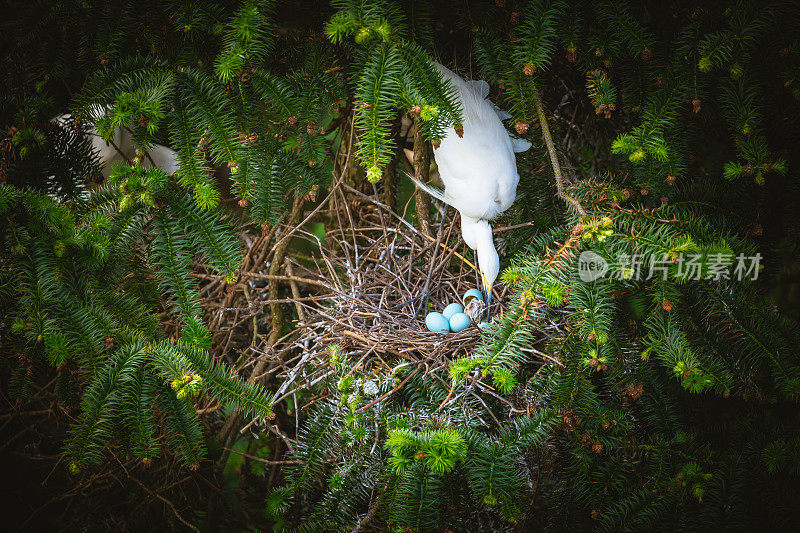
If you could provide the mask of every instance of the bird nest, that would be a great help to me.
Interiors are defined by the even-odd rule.
[[[261,234],[244,233],[247,248],[235,288],[209,272],[197,275],[202,281],[201,294],[207,303],[206,314],[218,356],[235,365],[238,374],[270,384],[277,400],[319,382],[331,372],[327,348],[338,344],[360,370],[380,372],[407,363],[426,373],[447,368],[452,359],[470,352],[480,340],[480,329],[473,325],[457,333],[436,333],[428,331],[424,318],[429,311],[442,311],[447,304],[461,301],[461,294],[477,285],[476,271],[458,231],[458,218],[452,210],[434,223],[433,236],[420,230],[379,200],[377,192],[368,195],[338,180],[326,199],[308,214],[296,206],[286,223],[263,229]],[[288,327],[289,312],[294,323]],[[318,228],[324,223],[324,234]]]
[[[333,344],[341,346],[351,358],[366,366],[391,366],[401,360],[422,365],[427,371],[447,365],[453,357],[466,353],[480,340],[480,330],[473,325],[457,333],[435,333],[427,330],[425,315],[432,310],[440,311],[450,303],[461,301],[461,295],[476,284],[474,265],[464,255],[466,249],[460,241],[456,217],[447,217],[436,225],[441,229],[434,237],[420,231],[379,201],[347,186],[348,196],[342,195],[332,210],[337,218],[323,240],[305,232],[305,237],[316,241],[320,252],[317,262],[318,271],[328,274],[317,278],[328,294],[303,305],[305,318],[298,325],[300,333],[294,344],[302,348],[301,365],[324,356],[326,348]],[[293,365],[288,375],[297,375],[298,365]]]

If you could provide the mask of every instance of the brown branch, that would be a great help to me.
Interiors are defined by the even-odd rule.
[[[359,196],[367,201],[372,203],[397,218],[399,222],[416,234],[421,236],[434,244],[437,240],[428,234],[422,233],[415,228],[391,208],[384,204],[345,184],[344,185],[345,189]],[[475,265],[463,256],[445,244],[440,242],[439,246],[452,253],[468,266],[472,270],[476,269]]]
[[[295,278],[290,259],[285,257],[284,259],[286,271],[290,278],[289,282],[296,310],[298,314],[298,319],[302,322],[306,322],[306,316],[301,304],[300,303],[301,295],[297,283],[293,278]]]
[[[301,460],[267,460],[256,456],[227,447],[222,447],[226,450],[230,452],[247,458],[252,460],[271,465],[303,464]]]
[[[172,511],[179,521],[193,531],[200,533],[198,528],[184,519],[179,512],[173,503],[164,497],[150,489],[143,483],[137,479],[131,476],[128,477],[138,484],[143,489],[152,496],[164,502]]]
[[[371,521],[375,516],[382,502],[382,495],[379,495],[375,501],[371,505],[368,511],[363,520],[361,520],[353,531],[353,533],[357,533],[363,530]]]
[[[273,281],[284,281],[288,282],[299,283],[333,289],[329,284],[311,279],[294,276],[263,274],[255,272],[248,272],[243,274],[244,276],[270,280]],[[279,299],[271,300],[269,301],[280,301]]]
[[[283,328],[283,317],[279,302],[275,302],[278,298],[278,290],[279,284],[274,280],[269,284],[268,299],[273,303],[269,303],[272,322],[272,328],[268,342],[269,347],[274,346],[279,337]],[[276,244],[269,270],[269,277],[277,276],[290,241],[288,238],[283,238]],[[240,414],[238,410],[234,410],[228,417],[219,434],[219,441],[224,444],[235,434],[234,429],[240,419]],[[287,222],[287,226],[291,228],[297,223],[302,212],[303,198],[298,194]],[[247,381],[254,382],[263,372],[268,363],[268,359],[261,359],[255,364]],[[227,453],[221,458],[227,460]]]
[[[278,287],[277,278],[290,242],[290,237],[329,201],[344,179],[348,169],[352,152],[353,132],[352,117],[348,124],[351,134],[346,151],[344,149],[344,141],[342,141],[342,151],[345,155],[345,160],[341,168],[340,177],[327,196],[309,215],[298,224],[304,202],[303,197],[298,194],[287,222],[288,232],[274,245],[268,276],[273,281],[269,284],[268,297],[272,324],[272,329],[266,345],[273,348],[280,338],[283,327],[283,318],[278,299]],[[240,422],[241,417],[238,411],[233,411],[227,419],[218,435],[218,441],[224,444],[234,437],[235,433],[234,429]],[[269,362],[268,358],[262,358],[256,362],[247,381],[254,382],[260,378]],[[224,452],[220,460],[220,465],[224,465],[227,460],[228,454]],[[342,125],[343,133],[346,126]]]
[[[557,195],[568,204],[572,206],[579,215],[586,216],[586,212],[582,205],[565,191],[564,181],[557,155],[543,108],[542,102],[540,97],[537,93],[535,96],[536,108],[537,113],[542,130],[542,134],[544,142],[547,147],[556,182]]]

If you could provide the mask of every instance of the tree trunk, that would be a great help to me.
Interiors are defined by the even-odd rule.
[[[414,156],[413,166],[416,177],[424,182],[428,182],[430,163],[430,156],[427,142],[424,138],[421,130],[419,118],[414,118],[414,144],[413,148]],[[416,216],[420,230],[431,236],[430,199],[427,193],[418,188],[415,190],[415,200]]]

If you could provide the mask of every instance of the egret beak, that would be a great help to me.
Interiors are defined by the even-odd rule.
[[[483,283],[484,301],[486,302],[487,322],[491,316],[491,312],[492,284],[487,281],[485,275],[481,271],[481,275]]]

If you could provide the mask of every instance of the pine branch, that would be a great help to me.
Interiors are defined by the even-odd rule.
[[[537,113],[542,130],[543,139],[548,151],[552,168],[554,173],[557,191],[558,196],[568,204],[581,216],[585,217],[587,213],[583,206],[574,198],[565,192],[565,184],[557,154],[554,146],[541,100],[540,96],[536,95],[534,96]]]

